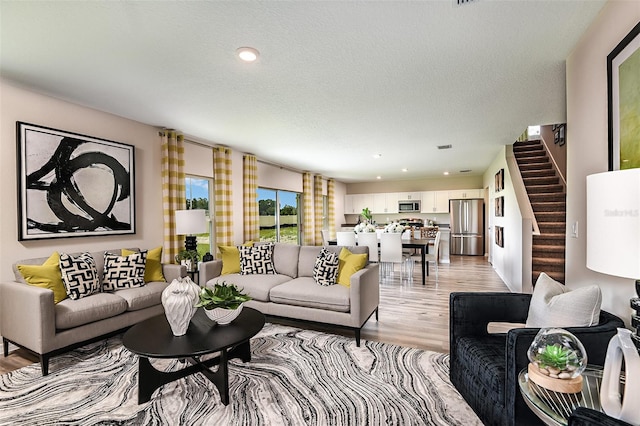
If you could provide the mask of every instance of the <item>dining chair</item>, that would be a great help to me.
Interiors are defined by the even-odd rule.
[[[360,246],[369,246],[369,262],[378,262],[379,258],[378,239],[376,232],[363,232],[358,234],[357,239],[357,244]]]
[[[355,246],[356,244],[356,234],[352,231],[338,231],[340,232],[336,232],[337,241],[337,245],[340,246]]]
[[[328,246],[329,244],[329,230],[327,230],[323,229],[322,231],[321,229],[322,240],[323,246]]]
[[[380,239],[380,257],[379,259],[383,276],[387,276],[394,272],[394,267],[396,263],[400,263],[401,267],[401,281],[403,274],[405,257],[402,251],[402,233],[382,233]]]
[[[425,254],[425,260],[428,269],[430,262],[433,262],[435,266],[436,278],[436,284],[438,281],[438,263],[439,245],[442,232],[438,231],[435,236],[433,253],[429,253]],[[410,273],[412,274],[415,261],[416,262],[421,263],[421,255],[412,255],[409,264]]]

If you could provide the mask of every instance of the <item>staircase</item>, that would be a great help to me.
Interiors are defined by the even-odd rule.
[[[531,204],[541,235],[533,235],[532,258],[532,281],[534,285],[540,273],[544,272],[555,280],[564,283],[565,279],[565,245],[566,223],[566,193],[559,176],[550,160],[542,142],[538,141],[515,142],[513,149]]]

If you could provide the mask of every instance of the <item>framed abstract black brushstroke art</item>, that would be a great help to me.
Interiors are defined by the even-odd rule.
[[[640,23],[638,23],[607,57],[608,97],[608,126],[609,170],[631,169],[640,167]]]
[[[135,234],[135,195],[134,146],[126,144],[21,122],[17,122],[18,219],[18,241],[71,237]]]

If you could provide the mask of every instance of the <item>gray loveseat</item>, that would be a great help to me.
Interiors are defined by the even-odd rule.
[[[98,293],[75,300],[67,298],[55,305],[53,291],[27,284],[15,265],[41,265],[48,258],[35,258],[16,262],[13,266],[15,281],[0,283],[0,333],[3,338],[4,357],[8,356],[9,342],[27,349],[39,355],[43,375],[47,375],[49,358],[85,343],[128,327],[148,318],[164,313],[161,301],[161,293],[172,280],[186,275],[186,267],[179,265],[163,264],[163,275],[168,282],[149,282],[142,287],[119,290],[112,293]],[[98,272],[101,279],[104,262],[104,251],[91,253],[95,261]],[[117,254],[121,253],[118,249],[107,251]]]
[[[355,332],[356,344],[360,346],[360,330],[375,311],[378,320],[379,288],[379,268],[377,264],[369,264],[351,276],[350,287],[341,285],[321,286],[314,281],[312,274],[316,258],[322,247],[276,243],[273,252],[273,260],[276,273],[247,275],[235,274],[220,275],[222,270],[222,260],[216,260],[202,264],[199,274],[199,285],[213,286],[217,282],[226,282],[244,289],[253,299],[245,304],[267,315],[334,325],[351,329]],[[368,247],[346,247],[354,254],[368,253]],[[342,246],[328,246],[328,250],[339,253]]]

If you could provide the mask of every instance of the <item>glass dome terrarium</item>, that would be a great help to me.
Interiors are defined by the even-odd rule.
[[[572,333],[560,328],[542,328],[536,336],[528,351],[528,357],[530,361],[528,369],[529,379],[538,385],[551,390],[566,393],[576,393],[582,390],[582,378],[581,374],[587,366],[587,355],[583,345]]]

